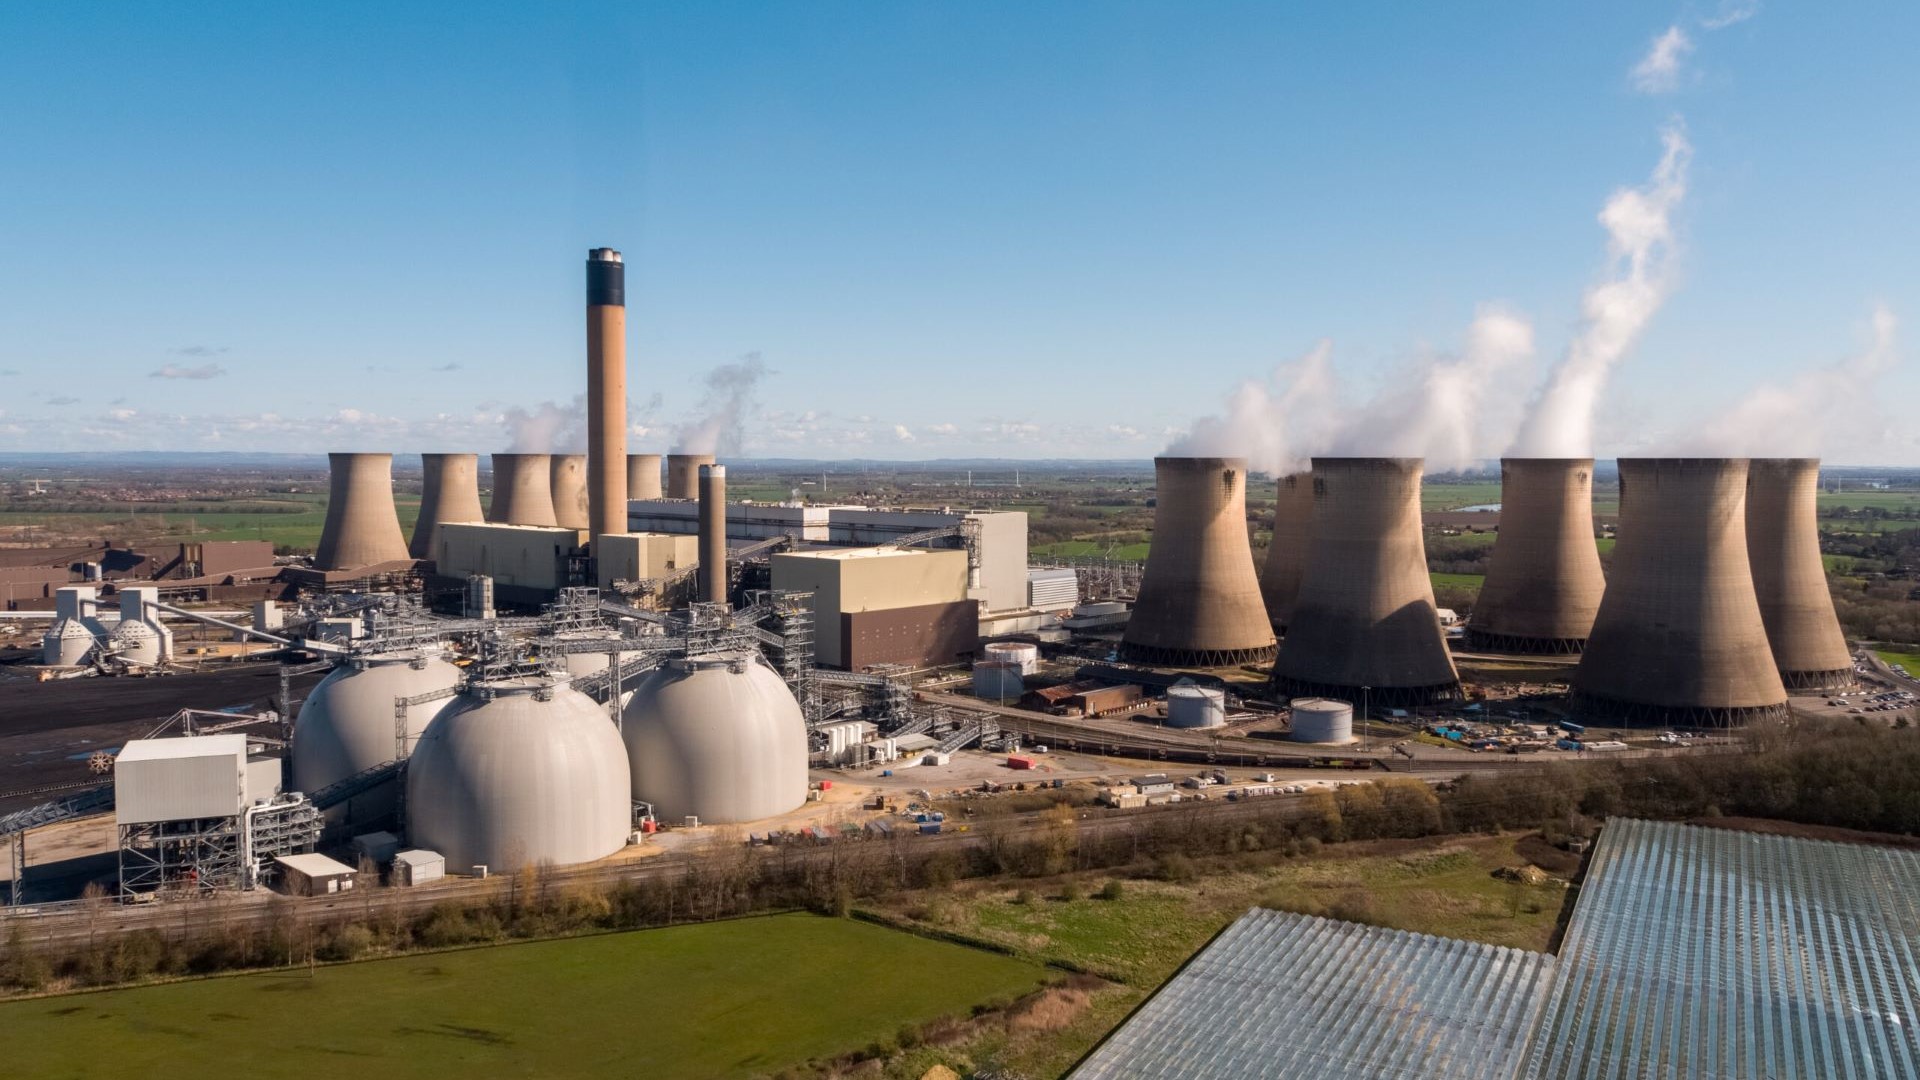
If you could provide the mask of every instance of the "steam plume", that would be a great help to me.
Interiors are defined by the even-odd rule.
[[[531,409],[509,408],[503,416],[510,438],[509,453],[583,453],[586,445],[586,404],[584,395],[577,395],[565,406],[550,401],[541,403]]]
[[[1581,457],[1594,453],[1594,411],[1614,364],[1631,349],[1672,290],[1674,239],[1671,218],[1685,195],[1691,147],[1677,119],[1663,131],[1663,157],[1645,186],[1618,190],[1608,198],[1598,218],[1607,232],[1611,269],[1608,278],[1589,287],[1583,298],[1583,324],[1537,398],[1510,453],[1516,456]]]
[[[754,410],[756,386],[768,371],[759,353],[750,353],[734,363],[722,365],[709,373],[705,380],[706,391],[701,403],[702,418],[675,427],[673,451],[678,453],[735,455],[740,454],[744,440],[744,423]]]
[[[1330,364],[1331,342],[1322,341],[1304,356],[1276,368],[1268,381],[1246,380],[1230,395],[1225,415],[1204,417],[1165,450],[1167,456],[1246,456],[1250,468],[1278,476],[1303,470],[1312,454],[1325,446],[1332,435],[1331,422],[1336,387]]]
[[[1458,470],[1499,453],[1517,422],[1518,399],[1504,402],[1494,396],[1499,388],[1515,385],[1513,369],[1529,360],[1534,350],[1533,326],[1524,318],[1495,305],[1483,306],[1468,330],[1466,348],[1457,356],[1431,359],[1417,377],[1398,381],[1359,413],[1360,422],[1340,434],[1335,447],[1338,453],[1356,456],[1424,457],[1430,471]]]

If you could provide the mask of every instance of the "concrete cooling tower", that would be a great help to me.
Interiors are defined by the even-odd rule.
[[[806,726],[800,707],[782,679],[755,654],[718,654],[692,659],[675,659],[646,676],[624,708],[622,733],[631,764],[631,798],[652,803],[657,818],[676,824],[691,816],[706,824],[752,821],[784,813],[804,804],[808,792]]]
[[[1277,634],[1284,632],[1296,601],[1310,547],[1313,504],[1312,478],[1310,473],[1299,473],[1279,478],[1272,540],[1260,581],[1263,600],[1270,622]]]
[[[1592,459],[1547,459],[1503,458],[1499,527],[1485,581],[1472,615],[1468,636],[1474,649],[1507,653],[1569,655],[1581,653],[1599,610],[1605,580],[1596,545],[1592,514]]]
[[[581,530],[589,529],[587,474],[587,455],[552,455],[549,460],[550,489],[555,521],[560,527]]]
[[[606,857],[625,846],[631,823],[628,768],[621,738],[602,707],[570,686],[567,675],[512,677],[470,684],[427,727],[411,755],[406,784],[406,819],[412,844],[444,854],[449,872],[466,873],[479,864],[506,874],[527,866],[580,864]]]
[[[694,500],[698,498],[698,476],[700,466],[714,464],[717,458],[711,454],[668,454],[667,459],[667,479],[666,498]]]
[[[1609,582],[1591,635],[1573,679],[1575,710],[1599,721],[1669,726],[1725,725],[1786,715],[1786,692],[1774,664],[1754,587],[1745,534],[1747,462],[1741,459],[1620,459],[1620,522]]]
[[[492,501],[487,520],[491,523],[556,527],[550,472],[550,456],[543,454],[496,454],[492,455],[494,473]]]
[[[401,531],[394,503],[391,470],[391,453],[330,453],[330,497],[314,562],[320,570],[345,570],[409,558],[407,542]]]
[[[1252,562],[1245,510],[1245,459],[1208,457],[1160,457],[1156,459],[1156,497],[1152,543],[1136,603],[1122,640],[1121,655],[1130,662],[1166,666],[1224,666],[1263,662],[1274,657],[1275,643]]]
[[[1777,668],[1787,689],[1829,690],[1853,684],[1852,656],[1836,616],[1819,547],[1816,501],[1819,463],[1817,459],[1755,459],[1750,462],[1747,488],[1746,537],[1756,597]]]
[[[407,756],[426,727],[452,700],[447,698],[407,706],[404,727],[400,724],[396,701],[458,686],[461,672],[438,650],[417,649],[356,656],[340,664],[316,685],[299,707],[290,747],[294,789],[310,793],[385,762]],[[353,798],[339,816],[353,822],[369,822],[394,810],[396,792],[387,786]]]
[[[1313,535],[1305,574],[1273,672],[1272,688],[1278,697],[1328,697],[1358,703],[1395,706],[1422,705],[1458,697],[1458,678],[1439,621],[1426,562],[1420,512],[1421,458],[1314,458],[1311,468],[1314,492]]]
[[[475,523],[484,521],[478,486],[478,454],[422,454],[424,483],[420,511],[409,545],[409,552],[416,560],[433,558],[434,544],[441,525],[449,523]]]
[[[628,454],[628,496],[629,500],[656,499],[662,497],[662,475],[663,457],[658,454]]]
[[[621,253],[609,247],[590,250],[586,265],[586,333],[588,376],[588,455],[586,465],[586,528],[595,536],[627,532],[626,377],[624,267]]]

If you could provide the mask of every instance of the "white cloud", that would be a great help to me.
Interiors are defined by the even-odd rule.
[[[926,427],[926,430],[934,434],[942,436],[954,436],[960,431],[957,425],[950,423],[940,423]]]
[[[1759,0],[1722,0],[1715,14],[1701,20],[1701,25],[1708,30],[1719,30],[1746,21],[1758,13],[1761,5]]]
[[[897,424],[893,426],[893,432],[896,439],[901,442],[915,442],[916,438],[912,431],[903,425]]]
[[[128,408],[116,408],[109,411],[108,418],[117,422],[125,422],[134,419],[138,414],[136,410]]]
[[[1631,71],[1630,76],[1633,86],[1642,93],[1659,94],[1671,92],[1678,87],[1684,58],[1695,48],[1691,39],[1676,23],[1654,39],[1647,53]]]
[[[225,369],[217,363],[211,363],[195,367],[187,367],[170,363],[149,374],[151,378],[205,380],[216,378],[226,374]]]

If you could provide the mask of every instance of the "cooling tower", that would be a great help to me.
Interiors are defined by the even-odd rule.
[[[1156,464],[1156,505],[1152,543],[1136,603],[1121,644],[1122,657],[1136,663],[1171,666],[1222,666],[1261,662],[1273,658],[1276,644],[1262,602],[1251,554],[1245,511],[1245,459],[1208,457],[1158,457]]]
[[[560,527],[581,530],[590,528],[586,455],[552,455],[549,460],[550,489],[555,521]]]
[[[586,524],[591,536],[627,533],[626,388],[624,270],[621,254],[609,247],[590,250],[587,262],[586,330],[588,375],[588,458],[586,466]]]
[[[1297,597],[1310,546],[1313,502],[1312,476],[1309,472],[1281,477],[1278,482],[1273,534],[1261,580],[1262,597],[1269,620],[1276,632],[1284,632]]]
[[[668,454],[667,459],[667,489],[664,497],[693,500],[698,498],[698,471],[700,466],[715,463],[715,456],[711,454]]]
[[[552,527],[557,525],[552,495],[549,454],[492,454],[494,472],[492,501],[487,520],[493,523]]]
[[[1549,459],[1513,458],[1502,460],[1501,505],[1498,532],[1483,586],[1467,632],[1473,648],[1497,652],[1564,655],[1578,654],[1585,647],[1606,585],[1596,546],[1592,516],[1592,459]]]
[[[1747,461],[1740,459],[1620,459],[1620,522],[1608,586],[1573,682],[1576,710],[1595,719],[1669,726],[1721,725],[1786,715],[1786,693],[1774,665],[1753,584],[1745,536]]]
[[[423,454],[423,491],[420,511],[409,545],[410,554],[417,559],[431,559],[440,525],[448,523],[477,523],[485,520],[480,501],[478,483],[478,454]]]
[[[1820,552],[1817,523],[1818,459],[1754,459],[1750,463],[1747,487],[1746,530],[1748,552],[1756,596],[1777,669],[1787,689],[1835,689],[1853,684],[1852,657],[1836,616]]]
[[[330,453],[330,497],[315,557],[315,566],[322,570],[343,570],[409,558],[407,542],[401,532],[394,503],[391,470],[391,453]]]
[[[702,465],[699,470],[698,541],[697,594],[700,601],[710,603],[726,603],[728,590],[726,526],[726,468],[720,465]]]
[[[1458,678],[1439,622],[1425,556],[1420,511],[1421,458],[1315,458],[1312,463],[1313,533],[1306,569],[1273,673],[1273,689],[1279,697],[1329,697],[1359,703],[1400,706],[1428,704],[1458,697]]]
[[[661,498],[662,493],[662,456],[658,454],[628,454],[628,498],[632,500]]]

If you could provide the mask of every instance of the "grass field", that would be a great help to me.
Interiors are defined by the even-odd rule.
[[[1453,588],[1477,590],[1483,587],[1485,579],[1484,575],[1464,574],[1434,573],[1430,575],[1434,588]]]
[[[1822,512],[1842,508],[1853,509],[1865,509],[1874,508],[1892,511],[1920,509],[1920,494],[1909,492],[1821,492],[1817,497],[1817,505]]]
[[[163,505],[148,504],[107,509],[86,513],[46,513],[0,510],[0,528],[34,526],[56,534],[105,535],[118,541],[164,539],[203,541],[264,540],[280,545],[309,550],[316,546],[324,522],[327,499],[323,494],[248,500],[232,509],[186,513],[175,512]],[[419,496],[397,495],[396,508],[403,534],[410,534],[419,512]]]
[[[1902,665],[1910,675],[1920,676],[1920,652],[1912,652],[1892,651],[1884,649],[1875,649],[1876,654],[1884,661],[1890,665]]]
[[[1501,486],[1498,482],[1440,484],[1424,483],[1421,490],[1422,509],[1428,511],[1452,510],[1472,506],[1499,503]]]
[[[9,1075],[49,1080],[72,1077],[184,1078],[346,1072],[385,1080],[463,1075],[559,1078],[646,1077],[658,1080],[759,1076],[892,1037],[902,1026],[1033,990],[1048,973],[1032,962],[935,941],[861,922],[808,915],[783,915],[722,923],[459,951],[320,968],[315,973],[273,973],[24,1001],[0,1006]]]

